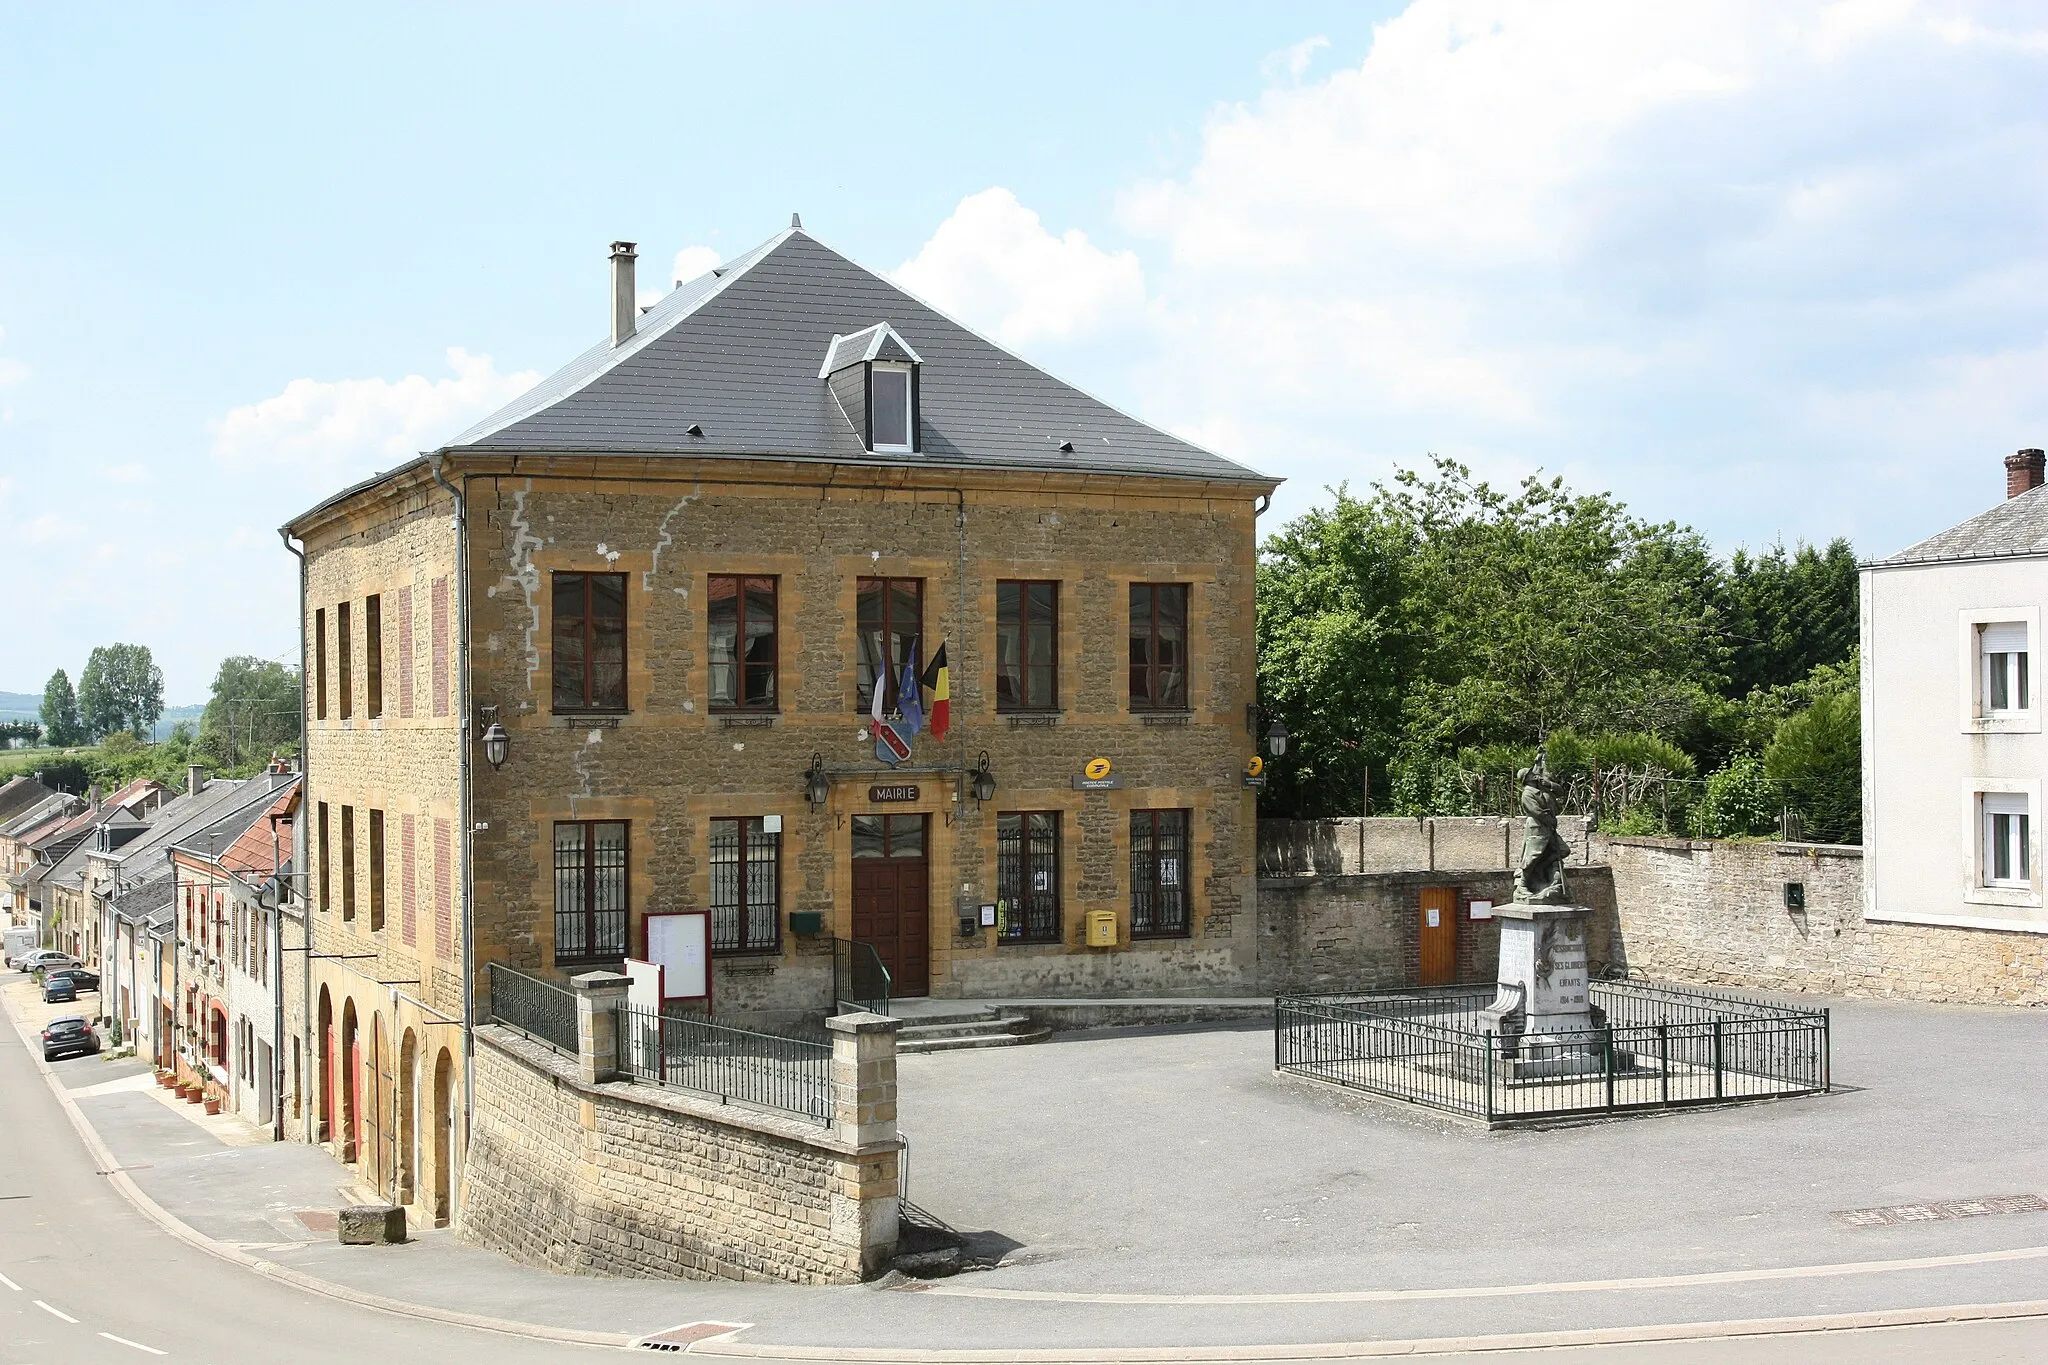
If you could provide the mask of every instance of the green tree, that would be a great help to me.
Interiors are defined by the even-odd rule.
[[[218,669],[199,727],[198,740],[201,750],[224,766],[267,760],[272,750],[288,748],[299,740],[301,727],[300,677],[297,670],[280,663],[247,656],[224,658]]]
[[[80,716],[89,737],[100,738],[126,728],[140,740],[148,737],[164,708],[162,675],[147,646],[117,644],[94,648],[81,678],[77,697]]]
[[[40,714],[50,745],[61,747],[78,744],[86,738],[80,721],[77,698],[66,672],[61,668],[56,670],[46,684]]]
[[[1783,720],[1763,757],[1766,772],[1779,783],[1786,800],[1801,813],[1808,839],[1831,843],[1861,843],[1861,810],[1860,698],[1852,691],[1836,691],[1817,697],[1811,705]]]
[[[1781,810],[1776,785],[1770,780],[1763,758],[1753,751],[1743,750],[1734,755],[1727,764],[1707,776],[1701,800],[1692,812],[1693,834],[1703,838],[1727,838],[1768,834],[1777,829]]]
[[[1839,663],[1849,656],[1858,639],[1858,572],[1849,541],[1837,538],[1823,552],[1801,542],[1790,555],[1781,543],[1754,557],[1739,549],[1730,558],[1718,602],[1731,640],[1728,695],[1740,699],[1757,689],[1795,684],[1821,665]]]

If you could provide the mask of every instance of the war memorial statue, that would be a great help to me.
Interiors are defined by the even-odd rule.
[[[1598,1026],[1588,994],[1586,907],[1569,903],[1563,874],[1571,850],[1557,828],[1564,785],[1550,775],[1541,746],[1533,763],[1517,773],[1524,817],[1522,852],[1512,903],[1495,911],[1501,922],[1496,999],[1486,1012],[1496,1033],[1516,1040],[1511,1055],[1518,1074],[1570,1074],[1600,1065],[1590,1032]]]

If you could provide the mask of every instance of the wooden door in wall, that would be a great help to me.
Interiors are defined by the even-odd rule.
[[[1425,986],[1453,984],[1457,975],[1457,929],[1458,893],[1455,887],[1426,887],[1421,889],[1418,913],[1419,929],[1419,962],[1418,983]]]
[[[929,817],[924,815],[855,815],[852,822],[853,939],[872,945],[890,975],[892,998],[921,998],[929,992]]]

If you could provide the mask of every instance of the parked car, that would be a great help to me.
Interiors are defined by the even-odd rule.
[[[78,967],[83,965],[79,961],[68,954],[57,950],[38,950],[25,955],[20,961],[21,969],[28,972],[45,971],[52,969]]]
[[[63,976],[59,976],[46,980],[41,997],[44,1003],[66,1003],[75,1002],[78,997],[78,989],[70,978]]]
[[[95,1055],[101,1050],[98,1038],[84,1018],[73,1016],[51,1020],[42,1031],[43,1054],[46,1063],[67,1055]]]
[[[46,972],[45,977],[46,983],[60,979],[67,979],[71,981],[75,989],[81,992],[98,990],[100,986],[100,978],[97,973],[82,967],[55,968]]]

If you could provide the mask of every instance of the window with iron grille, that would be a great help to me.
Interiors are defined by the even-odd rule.
[[[1187,584],[1135,583],[1130,586],[1129,666],[1129,694],[1131,710],[1185,710],[1187,706]]]
[[[366,596],[364,607],[365,643],[366,716],[372,719],[381,718],[383,708],[381,601],[381,595]]]
[[[1189,846],[1190,812],[1186,810],[1141,810],[1131,812],[1131,933],[1133,937],[1187,937],[1190,932],[1188,884],[1190,874]]]
[[[858,664],[856,710],[868,714],[872,705],[874,683],[879,671],[884,681],[883,707],[885,714],[898,711],[901,673],[921,633],[923,580],[902,578],[859,578],[857,584]]]
[[[628,825],[622,821],[557,822],[554,827],[555,917],[555,961],[559,964],[622,960],[628,945]]]
[[[384,811],[372,808],[368,813],[369,872],[369,927],[374,932],[383,931],[385,918],[385,828]]]
[[[553,575],[553,709],[557,711],[623,711],[627,709],[625,678],[625,574],[558,572]]]
[[[710,575],[708,581],[709,659],[710,703],[713,709],[775,710],[777,704],[778,622],[778,579],[772,576]]]
[[[352,679],[352,635],[351,602],[343,601],[337,605],[337,621],[339,717],[344,720],[352,719],[354,702]]]
[[[355,811],[351,805],[342,805],[340,813],[341,888],[343,921],[353,921],[356,909],[355,822]]]
[[[1060,938],[1060,817],[1058,812],[1014,812],[998,814],[998,940],[1024,943],[1057,942]]]
[[[323,608],[315,610],[314,633],[314,670],[315,718],[324,721],[328,715],[328,646],[326,628],[326,612]]]
[[[714,953],[772,952],[779,949],[780,912],[779,891],[780,833],[767,831],[762,817],[712,819],[710,823],[711,923],[711,946]]]
[[[1037,711],[1058,709],[1058,582],[1047,581],[1002,581],[997,582],[997,710]]]

